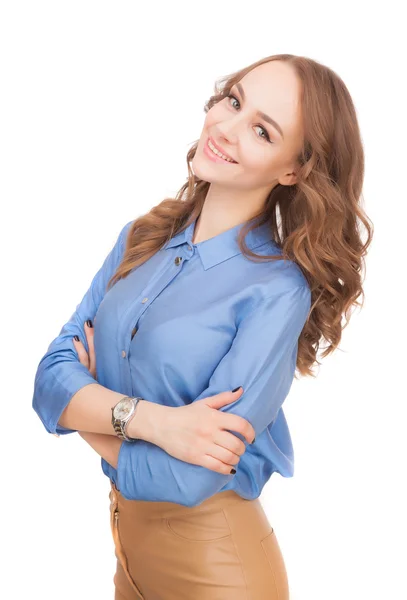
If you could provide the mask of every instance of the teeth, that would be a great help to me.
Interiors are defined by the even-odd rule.
[[[218,151],[208,139],[208,145],[210,148],[212,152],[213,152],[220,157],[229,162],[230,162],[234,163],[235,161],[229,158],[223,154]]]

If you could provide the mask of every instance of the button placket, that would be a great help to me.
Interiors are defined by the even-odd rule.
[[[155,299],[173,280],[179,274],[180,268],[175,271],[171,268],[171,262],[164,266],[150,284],[144,290],[149,294],[126,308],[125,315],[121,323],[121,348],[120,350],[122,359],[127,358],[126,363],[122,363],[123,367],[121,378],[123,383],[128,389],[132,389],[129,355],[131,342],[138,329],[138,325],[134,325],[134,322],[138,324],[139,320]],[[175,258],[173,263],[178,267],[182,266],[184,258],[180,255]],[[140,310],[137,310],[137,304],[145,305]],[[192,257],[192,253],[185,257],[186,261]],[[192,251],[194,249],[188,246]]]

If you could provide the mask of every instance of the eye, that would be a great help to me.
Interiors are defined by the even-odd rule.
[[[260,125],[256,125],[256,127],[260,127],[260,128],[264,133],[266,135],[262,136],[258,136],[260,137],[264,137],[262,138],[265,139],[270,143],[273,143],[270,139],[269,135],[267,131],[264,127]],[[239,104],[240,104],[239,100],[232,94],[228,94],[226,97],[235,101]]]
[[[239,102],[237,98],[231,94],[230,94],[226,96],[228,97],[226,98],[232,99],[237,101],[239,105]]]

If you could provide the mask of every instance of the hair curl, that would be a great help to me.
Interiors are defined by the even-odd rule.
[[[348,325],[353,306],[363,306],[364,294],[362,286],[365,263],[364,259],[373,236],[373,225],[362,208],[362,188],[364,176],[364,152],[355,107],[343,80],[329,68],[309,58],[288,54],[278,54],[260,60],[232,74],[219,79],[215,84],[215,92],[204,106],[205,114],[215,104],[225,98],[234,84],[256,67],[271,60],[285,61],[293,66],[302,83],[301,95],[304,135],[304,143],[298,158],[297,184],[289,186],[277,184],[267,198],[262,212],[254,223],[246,223],[241,229],[238,240],[241,252],[248,258],[254,260],[279,260],[286,259],[297,262],[311,289],[311,309],[298,341],[298,351],[296,367],[301,375],[315,376],[311,369],[315,362],[320,366],[317,355],[322,337],[327,343],[321,358],[333,352],[339,345],[343,329]],[[128,234],[123,259],[108,283],[108,289],[133,269],[149,259],[175,235],[186,228],[201,212],[210,184],[196,177],[190,166],[199,142],[195,142],[187,154],[188,179],[173,198],[166,198],[146,214],[135,219]],[[248,249],[244,239],[248,231],[265,222],[269,223],[275,241],[282,250],[282,255],[260,256]],[[367,238],[363,243],[359,229],[360,223],[367,230]],[[346,321],[342,325],[342,314]]]

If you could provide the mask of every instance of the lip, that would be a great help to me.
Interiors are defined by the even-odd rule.
[[[209,136],[205,144],[204,149],[207,153],[211,153],[207,155],[213,159],[217,159],[217,161],[220,161],[224,163],[231,164],[238,164],[233,157],[228,154],[219,144],[217,144],[211,136]],[[210,149],[208,146],[208,141],[210,141],[217,150],[235,162],[231,163],[226,161],[220,157],[216,156]]]

